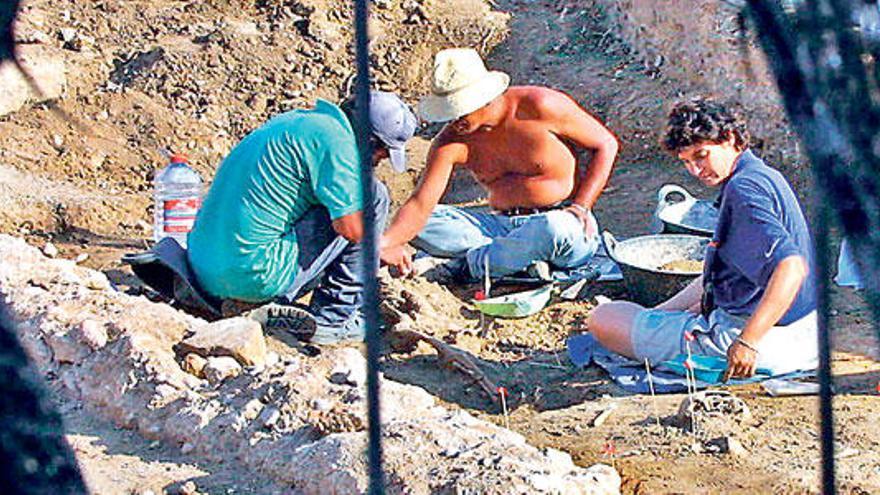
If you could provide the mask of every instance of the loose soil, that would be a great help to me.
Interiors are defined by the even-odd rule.
[[[347,56],[348,3],[332,1],[189,2],[76,2],[27,1],[26,27],[55,36],[61,27],[75,26],[84,37],[80,51],[69,50],[71,87],[59,104],[89,127],[87,133],[72,127],[40,104],[0,119],[0,195],[9,206],[0,218],[0,231],[19,234],[41,247],[51,240],[65,259],[88,253],[84,265],[105,271],[121,290],[153,296],[118,262],[121,254],[148,247],[151,172],[160,164],[158,147],[183,148],[206,179],[236,140],[273,113],[308,104],[317,96],[339,99],[353,70]],[[611,463],[622,473],[625,493],[802,493],[819,491],[818,403],[815,397],[770,398],[756,385],[729,388],[751,408],[750,419],[719,417],[706,422],[696,437],[700,443],[728,435],[746,449],[745,455],[695,452],[693,435],[671,424],[683,395],[649,397],[626,394],[596,368],[575,369],[567,359],[563,342],[569,334],[583,331],[593,295],[627,296],[620,283],[593,285],[578,302],[555,300],[541,313],[519,320],[482,319],[470,301],[478,286],[447,288],[419,278],[390,282],[390,293],[405,301],[418,329],[472,353],[488,377],[509,391],[510,426],[534,444],[568,451],[578,464]],[[434,51],[465,39],[487,53],[489,67],[509,72],[515,84],[546,85],[566,91],[617,134],[623,147],[609,185],[595,209],[602,226],[622,238],[647,232],[660,185],[678,182],[703,199],[712,196],[657,146],[657,139],[667,105],[685,93],[720,90],[702,74],[689,76],[683,62],[666,59],[667,71],[613,26],[611,2],[501,0],[490,4],[463,0],[454,2],[380,2],[373,28],[379,84],[413,98],[425,91],[425,70]],[[188,479],[209,493],[259,493],[261,480],[230,465],[208,465],[91,418],[76,405],[62,402],[74,448],[95,493],[141,493],[166,489],[172,494]],[[835,414],[839,444],[838,478],[844,493],[880,492],[880,436],[874,427],[880,366],[871,317],[859,293],[835,288],[833,317],[836,385]],[[497,405],[460,374],[440,367],[433,350],[422,344],[413,353],[386,353],[383,364],[387,378],[423,387],[451,407],[462,407],[502,425],[506,421]],[[762,123],[762,147],[781,162],[804,198],[809,185],[800,172],[800,160],[777,105],[762,101],[761,114],[779,117],[774,124]],[[410,149],[411,171],[396,176],[380,171],[398,205],[416,182],[434,128],[428,128]],[[453,202],[479,202],[482,193],[467,176],[457,176],[446,198]],[[677,32],[654,31],[651,38],[674,42]],[[595,417],[611,407],[615,409],[602,425],[592,426]],[[633,5],[637,19],[651,2],[619,2]],[[284,340],[271,337],[273,349],[288,348]],[[731,13],[714,11],[720,22]],[[737,57],[733,48],[718,56]]]

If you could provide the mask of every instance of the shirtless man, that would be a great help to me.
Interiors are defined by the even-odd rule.
[[[420,102],[419,112],[424,119],[434,122],[450,121],[434,140],[422,180],[382,237],[381,259],[405,274],[412,271],[412,259],[405,245],[409,242],[433,256],[456,259],[445,266],[453,278],[464,281],[483,278],[487,257],[490,277],[496,278],[515,273],[544,262],[555,268],[572,268],[585,264],[595,253],[599,244],[597,223],[591,212],[609,177],[619,145],[614,135],[566,94],[543,87],[509,87],[509,75],[487,70],[477,52],[471,49],[447,49],[435,56],[432,93]],[[490,213],[438,204],[455,167],[466,167],[489,192]],[[583,174],[576,155],[577,148],[592,150],[592,158]]]

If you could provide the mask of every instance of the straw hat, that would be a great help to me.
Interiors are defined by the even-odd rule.
[[[418,110],[421,117],[427,121],[438,122],[454,120],[473,112],[486,105],[506,90],[509,85],[510,78],[507,74],[497,71],[488,71],[479,55],[475,50],[467,48],[454,48],[440,51],[435,55],[432,80],[432,94],[425,97],[420,101]]]

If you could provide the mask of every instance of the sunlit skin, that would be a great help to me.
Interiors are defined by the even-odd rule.
[[[460,136],[465,136],[480,131],[491,131],[494,126],[501,118],[500,112],[502,108],[500,104],[500,100],[497,99],[484,106],[448,124],[448,128],[454,133]]]
[[[758,356],[753,349],[772,328],[791,306],[809,271],[803,256],[793,255],[780,261],[772,273],[759,303],[743,328],[739,339],[749,343],[750,347],[738,341],[734,341],[727,350],[728,365],[723,377],[724,382],[731,378],[747,378],[754,375]],[[587,326],[592,334],[608,349],[632,358],[637,358],[632,343],[632,332],[637,316],[647,308],[628,301],[614,301],[598,305],[590,315]],[[734,136],[719,143],[704,141],[681,149],[676,153],[690,173],[708,187],[716,187],[724,183],[734,171],[736,162],[743,150],[738,148]],[[658,310],[699,312],[703,291],[702,275],[671,298],[653,308]]]
[[[715,187],[724,182],[732,173],[737,159],[742,151],[735,144],[735,138],[731,137],[720,143],[714,143],[706,141],[695,144],[682,149],[677,154],[678,158],[682,160],[688,172],[702,182],[705,186]]]
[[[548,88],[530,87],[512,87],[484,106],[447,124],[434,140],[421,181],[411,196],[401,207],[383,236],[381,257],[386,264],[397,266],[401,273],[408,273],[411,262],[405,246],[425,225],[432,211],[447,188],[454,168],[468,169],[488,193],[488,203],[493,209],[501,211],[517,207],[542,208],[569,201],[576,206],[566,208],[583,223],[586,236],[595,235],[596,225],[584,211],[594,205],[609,177],[618,148],[616,137],[600,122],[565,94]],[[585,167],[579,167],[577,150],[591,150],[592,155]]]

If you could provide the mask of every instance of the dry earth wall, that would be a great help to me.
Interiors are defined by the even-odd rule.
[[[795,183],[803,185],[807,178],[796,137],[789,126],[772,73],[767,65],[765,56],[756,41],[752,28],[742,29],[737,17],[738,10],[728,3],[717,0],[689,0],[667,1],[641,0],[597,0],[613,31],[635,52],[650,73],[671,80],[681,95],[708,94],[726,101],[738,102],[747,113],[750,129],[755,139],[755,145],[764,157],[784,170]]]
[[[342,494],[367,493],[365,361],[359,350],[351,347],[332,347],[311,358],[295,352],[276,355],[249,339],[241,339],[250,358],[230,357],[228,350],[199,357],[207,362],[202,369],[193,369],[191,354],[181,355],[179,342],[191,336],[184,352],[190,352],[211,333],[212,325],[223,325],[223,344],[229,344],[238,324],[247,335],[254,322],[243,318],[208,323],[167,306],[115,291],[102,273],[78,266],[74,261],[48,258],[22,240],[0,234],[0,299],[9,307],[26,350],[66,403],[80,406],[123,427],[133,429],[148,439],[161,441],[211,462],[232,462],[262,476],[279,489],[268,493]],[[441,406],[424,389],[382,379],[383,436],[390,493],[488,493],[618,494],[621,479],[612,467],[598,464],[587,469],[574,465],[569,455],[553,449],[538,449],[527,444],[522,435],[476,418],[465,411],[454,411]]]

